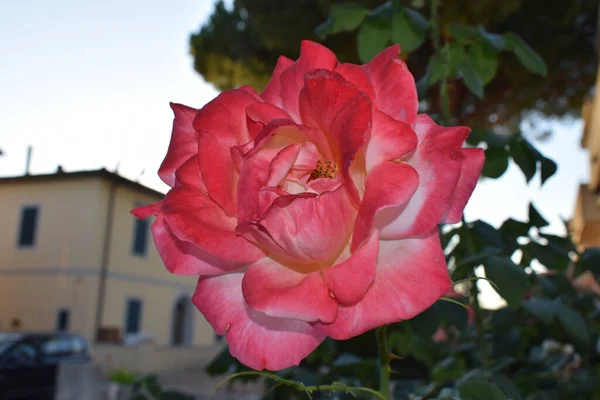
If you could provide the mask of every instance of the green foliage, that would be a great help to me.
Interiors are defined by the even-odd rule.
[[[333,4],[330,11],[330,14],[327,20],[316,28],[316,33],[323,39],[328,35],[346,31],[350,31],[356,29],[363,21],[370,11],[368,8],[360,4],[352,3],[343,3],[341,4]]]
[[[511,162],[519,168],[528,184],[538,175],[542,186],[557,170],[557,166],[516,129],[495,129],[510,118],[518,125],[524,105],[518,99],[536,100],[540,97],[550,100],[555,93],[584,93],[594,81],[582,73],[572,82],[561,84],[565,77],[590,64],[581,60],[584,34],[570,35],[560,21],[575,18],[584,22],[597,17],[597,9],[590,14],[591,2],[583,0],[574,3],[512,0],[446,1],[439,8],[440,19],[427,20],[425,2],[402,0],[341,3],[324,0],[288,2],[236,0],[232,11],[218,5],[210,23],[191,40],[197,61],[215,56],[219,67],[239,79],[249,76],[268,76],[279,53],[296,58],[298,35],[311,40],[312,28],[319,23],[316,33],[346,62],[366,62],[390,43],[401,43],[406,61],[419,78],[417,88],[429,111],[444,124],[462,122],[474,128],[467,144],[484,148],[486,156],[482,176],[493,179],[503,176]],[[594,348],[600,337],[600,297],[576,290],[573,280],[584,272],[600,277],[600,252],[592,249],[580,254],[569,238],[546,233],[549,222],[530,202],[526,221],[509,218],[497,228],[481,219],[441,228],[441,238],[456,290],[466,295],[448,294],[416,317],[388,326],[388,347],[393,354],[390,366],[395,387],[394,396],[399,399],[574,399],[600,398],[600,360]],[[268,378],[265,399],[377,397],[377,351],[372,331],[346,341],[327,340],[298,366],[275,374],[251,372],[223,350],[206,369],[214,377],[234,373],[229,381],[245,382]],[[482,310],[477,299],[476,273],[482,270],[507,305],[496,310]],[[195,66],[205,75],[210,63]],[[491,112],[501,121],[490,124]],[[148,391],[154,387],[152,381],[146,384]],[[571,64],[567,72],[560,64]],[[232,78],[220,87],[233,83]]]
[[[130,400],[195,400],[195,397],[190,395],[173,390],[166,390],[163,388],[156,375],[146,375],[138,378],[132,385],[132,391]]]
[[[522,267],[516,265],[508,257],[490,256],[485,262],[485,270],[487,278],[494,282],[498,287],[497,292],[512,306],[516,306],[525,295],[529,288],[529,277]]]
[[[138,377],[138,375],[132,372],[130,372],[124,369],[118,369],[110,373],[108,377],[110,381],[125,385],[130,385],[134,383]]]
[[[494,384],[486,381],[473,380],[466,382],[459,387],[459,393],[462,400],[506,400],[507,398],[503,392]]]

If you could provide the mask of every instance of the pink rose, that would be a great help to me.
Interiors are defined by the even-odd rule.
[[[249,87],[226,91],[199,110],[173,103],[175,116],[170,147],[158,175],[172,188],[161,202],[132,211],[139,218],[157,215],[152,228],[156,246],[168,270],[179,275],[200,275],[193,301],[218,334],[225,335],[232,355],[251,368],[277,370],[296,365],[329,336],[335,339],[347,339],[384,324],[412,318],[430,306],[448,290],[451,284],[437,230],[438,223],[457,223],[479,177],[484,158],[482,149],[461,148],[470,131],[466,127],[441,127],[425,114],[417,115],[418,102],[414,79],[404,62],[398,57],[399,45],[387,48],[366,65],[341,64],[330,50],[316,43],[303,41],[299,60],[293,61],[281,56],[266,88],[260,95]]]

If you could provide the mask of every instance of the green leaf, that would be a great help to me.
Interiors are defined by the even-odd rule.
[[[508,237],[515,238],[521,237],[528,236],[530,228],[529,224],[510,218],[504,222],[500,228],[501,232]]]
[[[574,340],[581,344],[588,346],[590,343],[590,334],[584,319],[580,313],[558,301],[554,301],[556,317],[564,328]]]
[[[555,174],[558,168],[556,163],[548,158],[542,157],[541,160],[541,184],[543,185],[547,180],[548,179]]]
[[[491,380],[501,389],[510,400],[521,400],[522,398],[521,394],[518,387],[516,385],[507,375],[497,373],[491,376]]]
[[[513,263],[508,257],[492,256],[484,263],[485,269],[486,277],[495,283],[498,287],[497,292],[512,306],[518,305],[528,290],[529,288],[529,277],[522,268]]]
[[[406,8],[405,11],[407,15],[410,19],[416,28],[423,32],[424,33],[426,33],[429,28],[429,23],[427,19],[419,12],[411,8]]]
[[[528,300],[521,300],[521,306],[530,314],[547,324],[550,324],[553,320],[555,315],[554,302],[551,300],[544,298],[532,298]]]
[[[478,36],[479,32],[478,32],[477,28],[471,26],[460,24],[456,24],[454,23],[447,26],[452,37],[458,41],[469,41],[474,39]]]
[[[529,209],[528,213],[529,217],[529,221],[532,225],[537,227],[539,228],[544,227],[549,225],[549,224],[541,215],[536,209],[532,203],[529,204]]]
[[[547,67],[543,59],[526,43],[517,35],[511,32],[502,35],[506,43],[506,47],[513,52],[519,61],[528,71],[545,77],[547,74]]]
[[[360,4],[350,3],[344,4],[333,4],[331,7],[328,19],[317,27],[315,31],[318,36],[323,39],[328,35],[346,31],[350,31],[358,27],[363,21],[370,11],[369,9]]]
[[[461,400],[505,400],[507,399],[503,392],[494,384],[489,382],[477,380],[471,380],[473,381],[468,381],[459,386],[458,390],[460,395]]]
[[[391,30],[389,24],[379,19],[368,17],[364,22],[358,34],[358,54],[361,61],[367,63],[376,55],[387,46],[391,38]]]
[[[432,372],[433,381],[439,384],[444,384],[448,382],[452,382],[463,376],[466,371],[466,363],[462,358],[458,358],[450,356],[441,360],[433,367]]]
[[[485,150],[485,161],[484,166],[482,170],[482,175],[491,178],[496,179],[503,175],[508,168],[509,162],[508,154],[505,149],[496,147],[490,147]]]
[[[471,64],[469,60],[465,60],[458,68],[458,73],[462,76],[465,86],[474,94],[479,98],[482,99],[484,95],[483,82],[477,71],[473,65]]]
[[[532,151],[532,148],[526,140],[519,135],[517,135],[511,140],[510,147],[510,154],[514,162],[519,166],[526,178],[527,183],[531,180],[537,171],[537,151]]]
[[[392,42],[400,44],[403,51],[410,52],[421,46],[424,41],[427,33],[420,27],[416,25],[404,10],[400,10],[395,12],[392,20],[391,31]]]
[[[567,253],[560,250],[556,251],[550,246],[545,246],[536,242],[532,241],[521,247],[524,251],[528,252],[531,257],[537,259],[541,264],[550,269],[563,271],[568,267],[570,260]]]
[[[480,25],[478,29],[482,38],[495,49],[498,51],[506,50],[507,46],[505,40],[501,35],[495,34],[488,32]]]
[[[474,67],[482,81],[484,86],[490,82],[495,76],[497,72],[499,63],[498,55],[488,43],[482,39],[478,40],[469,47],[467,54],[470,64]]]

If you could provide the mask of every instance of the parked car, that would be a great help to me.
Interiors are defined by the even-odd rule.
[[[0,333],[0,400],[53,400],[56,388],[58,365],[64,363],[86,363],[90,361],[90,350],[86,339],[79,335],[64,333]]]

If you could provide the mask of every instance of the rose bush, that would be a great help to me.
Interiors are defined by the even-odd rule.
[[[179,275],[200,275],[193,302],[219,335],[225,335],[232,355],[251,368],[277,370],[298,364],[327,337],[346,339],[382,325],[414,317],[439,299],[451,285],[437,230],[438,223],[457,223],[478,179],[484,159],[482,149],[461,147],[470,131],[465,127],[441,127],[425,114],[417,115],[418,102],[414,79],[399,55],[399,46],[388,47],[366,65],[340,64],[332,52],[316,43],[304,41],[298,61],[281,57],[266,89],[259,95],[250,86],[224,92],[199,110],[173,103],[175,117],[169,150],[159,170],[160,178],[172,188],[161,202],[132,211],[138,218],[157,216],[152,228],[155,243],[168,270]]]

